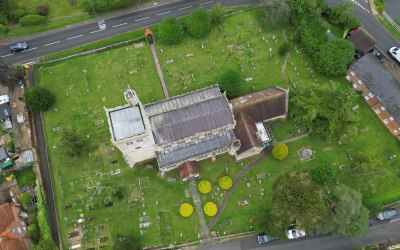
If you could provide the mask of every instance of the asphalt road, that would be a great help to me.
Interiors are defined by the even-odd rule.
[[[95,20],[91,23],[74,28],[64,30],[59,32],[37,37],[27,41],[31,47],[28,50],[16,53],[10,53],[8,46],[4,44],[0,40],[0,59],[9,64],[18,64],[29,63],[36,60],[42,56],[77,46],[106,38],[130,31],[140,28],[146,27],[159,22],[168,16],[179,17],[187,15],[192,10],[201,7],[208,9],[215,5],[216,1],[210,0],[182,0],[171,4],[161,5],[146,9],[133,11],[122,15],[104,20],[106,25],[106,30],[101,30],[97,21]],[[259,2],[258,0],[219,0],[223,6],[233,6],[240,5],[255,4]]]
[[[251,236],[240,239],[227,242],[220,244],[203,245],[200,249],[205,250],[263,250],[263,249],[270,250],[285,250],[289,249],[304,250],[345,250],[356,249],[370,244],[381,243],[388,243],[393,244],[400,241],[400,217],[396,217],[391,221],[379,222],[375,222],[373,226],[369,227],[369,231],[367,236],[351,239],[349,239],[342,237],[322,236],[318,237],[310,237],[294,240],[280,240],[261,245],[258,244],[256,240],[256,236]]]
[[[400,1],[398,0],[386,0],[385,3],[385,10],[389,15],[393,19],[398,21],[399,23],[400,21]]]

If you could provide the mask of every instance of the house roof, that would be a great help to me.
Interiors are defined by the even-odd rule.
[[[239,154],[245,151],[254,147],[258,147],[262,146],[262,142],[258,139],[256,134],[257,132],[256,122],[249,116],[242,112],[239,112],[235,118],[238,121],[234,130],[236,136],[239,140],[241,144],[239,151],[238,149],[238,154]]]
[[[11,116],[11,109],[8,103],[2,103],[4,104],[0,104],[0,119],[5,119]]]
[[[145,130],[144,125],[140,111],[137,106],[130,106],[128,107],[123,107],[123,108],[111,111],[109,113],[113,135],[114,140],[121,140],[143,133]]]
[[[371,50],[372,50],[376,43],[375,39],[372,36],[372,35],[367,32],[364,28],[360,27],[355,31],[348,37],[346,38],[354,44],[356,50],[365,54],[366,54]]]
[[[381,102],[383,106],[387,108],[389,112],[394,118],[398,122],[400,122],[400,84],[389,71],[385,69],[383,65],[371,54],[367,54],[355,62],[350,65],[351,70],[352,70],[375,97]],[[371,106],[375,104],[369,105]]]
[[[8,158],[8,155],[6,151],[2,146],[0,149],[0,162],[1,162]]]
[[[181,180],[183,180],[193,175],[198,175],[200,172],[196,162],[190,161],[185,161],[178,169],[179,175]]]
[[[11,232],[11,228],[15,221],[15,212],[13,212],[13,210],[12,206],[8,203],[0,205],[0,249],[3,250],[23,250],[27,249],[25,245],[21,239],[15,234]]]
[[[160,151],[156,152],[157,159],[159,167],[161,168],[182,162],[203,155],[210,153],[219,149],[223,149],[230,146],[236,139],[236,138],[232,130],[228,130],[217,134],[206,136],[198,140],[193,140],[187,143],[182,144]]]
[[[154,103],[145,106],[145,110],[150,122],[156,144],[162,144],[171,142],[203,132],[222,127],[233,123],[234,122],[230,107],[225,95],[222,95],[217,85],[209,87]]]

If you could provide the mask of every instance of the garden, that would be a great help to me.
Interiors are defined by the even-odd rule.
[[[161,89],[148,47],[144,46],[129,46],[55,63],[40,65],[35,68],[37,83],[53,92],[56,97],[56,105],[44,114],[45,129],[55,191],[61,237],[65,247],[80,241],[85,248],[111,246],[122,235],[132,234],[139,235],[144,246],[176,245],[201,240],[201,229],[197,215],[193,210],[193,202],[188,184],[181,184],[176,172],[168,174],[163,180],[157,176],[157,165],[154,161],[141,164],[132,169],[128,168],[119,152],[111,145],[109,129],[103,108],[124,105],[123,93],[128,86],[135,90],[143,104],[163,99]],[[328,186],[343,183],[362,193],[366,203],[380,204],[394,201],[400,198],[397,163],[387,158],[400,150],[399,143],[387,131],[360,96],[355,95],[351,105],[358,124],[354,134],[341,140],[328,140],[308,133],[305,125],[290,117],[286,120],[269,124],[277,141],[286,143],[289,149],[288,157],[281,162],[270,155],[257,164],[238,184],[221,215],[210,230],[215,235],[224,235],[257,230],[259,219],[271,205],[274,181],[289,171],[308,172],[322,164],[331,164],[339,173]],[[170,96],[180,94],[216,83],[221,71],[232,68],[243,75],[243,85],[239,94],[245,94],[273,86],[280,86],[294,91],[335,80],[337,87],[346,91],[354,91],[343,77],[327,77],[318,72],[309,56],[298,46],[291,42],[290,56],[277,54],[280,47],[286,39],[284,32],[261,29],[255,10],[226,17],[221,25],[213,27],[210,34],[204,38],[196,39],[185,36],[179,45],[156,44]],[[206,190],[199,190],[202,204],[206,211],[206,222],[210,223],[229,188],[229,184],[243,168],[255,161],[260,155],[238,163],[228,156],[219,156],[215,162],[206,160],[199,163],[201,174],[197,184],[205,185]],[[63,130],[72,130],[91,143],[87,152],[82,152],[83,157],[71,157],[66,154],[62,142]],[[354,153],[363,149],[369,144],[368,153],[379,161],[379,167],[361,175],[351,169]],[[289,83],[286,83],[281,71],[287,57],[284,73]],[[298,140],[286,141],[300,135],[306,136]],[[308,158],[304,156],[303,152],[308,152]]]

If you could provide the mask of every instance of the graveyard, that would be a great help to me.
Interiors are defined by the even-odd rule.
[[[61,237],[64,247],[80,242],[85,249],[93,249],[97,247],[110,247],[119,235],[133,234],[139,236],[144,246],[163,246],[184,244],[201,240],[201,229],[196,211],[186,219],[179,214],[179,206],[185,202],[194,205],[188,183],[180,183],[178,174],[174,171],[161,178],[157,176],[157,163],[153,161],[140,164],[131,169],[126,165],[120,152],[112,146],[104,107],[113,107],[124,104],[123,93],[129,86],[136,91],[144,104],[163,99],[162,92],[147,44],[129,46],[37,67],[35,73],[38,84],[51,90],[57,97],[56,106],[44,114],[45,129],[55,191]],[[221,215],[210,230],[212,235],[219,236],[245,232],[257,232],[257,220],[271,203],[273,182],[281,175],[291,170],[306,171],[326,162],[337,166],[340,171],[336,180],[360,191],[369,202],[388,203],[395,200],[400,196],[399,172],[387,158],[391,148],[394,152],[400,148],[398,142],[387,131],[359,95],[354,100],[355,109],[359,122],[357,135],[347,141],[327,141],[308,134],[304,124],[297,124],[290,119],[269,124],[276,141],[294,140],[288,143],[289,157],[282,162],[269,156],[254,166],[240,182],[230,197]],[[241,92],[245,94],[273,86],[278,86],[292,90],[298,86],[325,83],[331,80],[316,72],[312,60],[294,45],[289,56],[279,56],[277,52],[286,37],[282,31],[266,31],[261,29],[253,11],[228,16],[221,27],[215,27],[206,38],[199,40],[187,37],[178,45],[166,45],[155,43],[170,96],[183,93],[213,84],[221,71],[231,67],[241,71],[245,79]],[[199,163],[201,175],[197,181],[208,180],[213,185],[210,193],[200,195],[202,204],[211,201],[219,205],[227,192],[218,188],[218,179],[226,175],[234,179],[241,170],[256,160],[258,156],[238,162],[228,156],[219,156],[216,161],[206,160]],[[350,170],[351,153],[370,144],[369,152],[382,163],[379,174],[364,176],[353,175]],[[78,158],[70,158],[65,154],[61,140],[61,131],[67,128],[73,129],[90,140],[93,150]],[[332,79],[339,83],[339,87],[354,91],[344,77]],[[288,79],[287,83],[281,72],[287,58],[284,74]],[[206,222],[210,224],[212,217],[206,216]],[[295,140],[301,134],[306,137]]]

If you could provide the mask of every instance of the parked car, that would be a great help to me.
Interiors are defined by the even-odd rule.
[[[26,42],[21,42],[13,44],[12,44],[8,47],[10,47],[10,51],[14,53],[18,51],[21,51],[26,50],[30,47],[29,46]]]
[[[258,235],[257,238],[258,243],[261,244],[267,243],[274,240],[278,240],[278,238],[273,237],[265,235],[266,234],[260,234],[262,235]]]
[[[307,236],[307,235],[304,230],[300,229],[290,229],[287,231],[287,235],[288,239],[294,239],[301,238]]]
[[[388,52],[389,52],[391,56],[397,60],[399,63],[400,61],[400,49],[396,47],[391,47],[393,48],[390,48]]]
[[[381,52],[376,49],[374,49],[373,52],[372,52],[374,56],[378,58],[378,59],[382,64],[385,60],[385,57],[384,56]]]
[[[383,220],[388,220],[398,215],[396,210],[395,208],[392,208],[385,210],[377,215],[377,219],[382,221]]]

